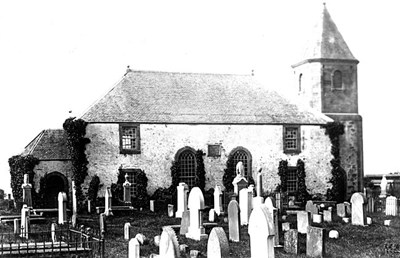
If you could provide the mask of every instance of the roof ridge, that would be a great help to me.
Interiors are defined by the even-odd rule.
[[[31,143],[33,144],[32,148],[28,151],[27,155],[30,155],[37,146],[37,145],[40,141],[44,134],[46,130],[45,128],[44,130],[43,130],[30,142],[25,146],[25,150]]]
[[[200,72],[178,72],[168,71],[150,70],[131,70],[125,74],[125,76],[130,73],[158,73],[177,74],[183,74],[202,75],[219,75],[238,76],[246,76],[253,77],[253,75],[251,74],[243,74],[225,73],[212,73],[208,72],[204,73]]]

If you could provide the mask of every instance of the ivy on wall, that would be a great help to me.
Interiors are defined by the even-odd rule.
[[[144,171],[141,170],[136,173],[135,180],[137,196],[133,199],[133,203],[139,207],[147,207],[149,204],[149,196],[147,192],[148,179]]]
[[[280,177],[280,181],[282,182],[278,185],[277,190],[278,191],[282,192],[286,192],[287,190],[287,181],[288,165],[288,161],[286,160],[281,160],[279,163],[278,170],[278,174]]]
[[[327,190],[327,198],[334,201],[339,202],[343,202],[346,197],[346,174],[345,170],[341,167],[340,150],[340,136],[344,134],[344,125],[339,122],[331,122],[324,126],[324,127],[330,139],[332,145],[331,150],[331,154],[333,155],[333,159],[331,161],[332,170],[331,172],[332,176],[329,181],[333,186]]]
[[[95,207],[96,204],[97,196],[99,188],[100,188],[100,178],[96,175],[94,175],[91,180],[89,184],[88,193],[88,198]]]
[[[83,193],[82,186],[84,180],[88,174],[88,167],[87,169],[88,161],[85,152],[86,148],[86,144],[90,143],[90,139],[85,138],[87,122],[81,119],[69,118],[63,123],[63,127],[67,135],[67,144],[71,158],[72,166],[72,180],[74,180],[76,188],[76,192],[78,204],[78,209],[81,209],[85,200],[85,197]]]
[[[201,150],[197,150],[195,154],[196,160],[196,169],[195,186],[199,187],[204,193],[205,185],[205,169],[203,156],[206,154]]]
[[[297,171],[298,183],[298,187],[297,200],[300,202],[305,203],[309,198],[309,194],[307,190],[305,180],[306,176],[304,160],[298,159],[297,164]]]
[[[225,188],[226,192],[232,192],[234,189],[234,187],[232,183],[236,175],[235,174],[235,169],[233,157],[230,155],[227,160],[226,164],[226,168],[224,170],[223,180],[223,184]]]
[[[23,195],[22,189],[21,187],[23,183],[24,174],[29,174],[29,181],[32,186],[32,200],[34,205],[36,200],[37,202],[36,194],[34,186],[34,172],[33,170],[36,165],[39,164],[39,160],[31,155],[16,155],[11,157],[8,161],[10,169],[11,181],[11,185],[12,193],[16,203],[21,203]]]
[[[171,170],[171,174],[172,182],[170,187],[171,191],[174,191],[179,184],[180,179],[179,178],[180,172],[179,170],[180,166],[179,161],[172,161],[172,164],[170,170]]]

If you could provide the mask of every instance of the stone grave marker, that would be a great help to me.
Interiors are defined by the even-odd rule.
[[[308,201],[307,201],[305,209],[306,211],[311,213],[312,214],[318,214],[318,207],[310,200]]]
[[[290,229],[284,233],[284,248],[285,252],[298,255],[300,253],[298,237],[298,231],[295,229]]]
[[[263,204],[254,208],[251,214],[249,222],[248,232],[250,236],[250,242],[251,258],[271,258],[275,257],[274,248],[274,228],[272,215],[265,204]]]
[[[364,226],[367,225],[366,220],[366,200],[365,196],[361,193],[354,193],[352,196],[350,202],[351,200],[352,206],[351,204],[352,209],[351,216],[352,225],[360,225]]]
[[[63,224],[67,222],[67,214],[66,210],[67,202],[67,197],[65,192],[59,192],[58,195],[58,224]]]
[[[125,175],[125,182],[123,184],[123,199],[124,203],[129,204],[131,204],[131,184],[128,179],[129,177],[127,172]]]
[[[177,187],[177,208],[176,215],[175,213],[176,218],[182,218],[182,216],[183,212],[187,210],[187,201],[188,196],[189,188],[187,184],[183,182],[181,182]]]
[[[387,188],[388,182],[385,175],[383,175],[381,180],[380,187],[381,191],[379,197],[381,198],[385,198],[387,194]]]
[[[76,215],[77,213],[77,205],[76,190],[75,182],[73,180],[72,182],[72,209],[73,213],[71,214]],[[75,221],[76,223],[76,220]]]
[[[397,202],[397,198],[394,196],[390,196],[386,198],[386,205],[385,214],[388,216],[397,216],[398,211]]]
[[[185,210],[182,215],[180,231],[180,235],[186,235],[187,232],[188,234],[188,230],[190,223],[190,212],[189,210]]]
[[[179,243],[176,235],[174,230],[171,227],[167,226],[162,228],[164,229],[163,230],[160,239],[159,249],[159,253],[160,257],[165,258],[175,258],[180,257],[180,252]],[[189,210],[190,208],[190,195],[189,197]]]
[[[140,245],[146,245],[150,242],[149,241],[146,236],[140,233],[136,234],[135,238],[137,239]]]
[[[28,174],[24,174],[24,183],[22,184],[23,196],[23,203],[27,205],[28,207],[32,207],[32,197],[31,192],[32,190],[32,186],[29,182],[29,176]]]
[[[300,211],[298,212],[297,213],[297,228],[299,233],[305,234],[307,233],[307,229],[311,224],[311,217],[309,212],[305,211]]]
[[[20,234],[21,225],[20,224],[20,220],[17,218],[15,218],[14,221],[14,234],[16,235]]]
[[[261,196],[263,195],[262,178],[262,174],[260,170],[259,172],[257,173],[256,180],[256,190],[257,196]],[[260,168],[261,171],[262,169]]]
[[[322,223],[322,215],[320,214],[312,214],[312,219],[313,223],[318,223],[318,224]]]
[[[237,174],[232,183],[234,187],[234,192],[237,196],[238,195],[240,190],[244,188],[247,188],[248,182],[246,178],[244,176],[244,166],[242,162],[241,161],[237,163],[236,168],[236,174]]]
[[[201,213],[204,208],[204,197],[202,192],[199,187],[193,187],[191,191],[190,191],[188,203],[190,214],[190,223],[186,237],[189,238],[199,241],[208,237],[203,226],[202,218]]]
[[[232,199],[229,203],[228,208],[228,215],[229,235],[229,240],[235,242],[239,242],[240,240],[240,232],[239,213],[239,205],[237,201]]]
[[[99,218],[100,232],[102,233],[107,231],[106,222],[106,217],[105,213],[101,213],[99,216]]]
[[[209,222],[214,222],[215,220],[215,210],[214,209],[210,209],[209,212],[209,220],[208,218]]]
[[[332,211],[330,210],[324,210],[323,213],[323,218],[324,222],[332,222]]]
[[[52,223],[51,226],[51,235],[52,243],[56,243],[57,241],[57,234],[56,236],[57,232],[58,226],[56,223]]]
[[[222,213],[223,215],[223,210],[222,197],[223,193],[221,189],[221,186],[217,185],[215,186],[214,195],[214,209],[217,215],[220,216]]]
[[[276,208],[278,209],[278,213],[282,211],[282,205],[281,194],[280,192],[276,192],[275,195]]]
[[[228,258],[230,257],[230,253],[228,240],[224,231],[222,227],[214,227],[211,231],[208,241],[207,248],[207,257],[220,258]]]
[[[278,211],[279,210],[274,207],[274,201],[271,197],[267,197],[265,201],[265,204],[268,209],[271,213],[273,219],[274,229],[275,234],[274,237],[274,243],[275,247],[276,247],[280,246],[279,241],[280,235],[279,228]]]
[[[77,214],[73,214],[71,220],[72,227],[76,227],[77,223]]]
[[[21,210],[21,224],[20,237],[28,239],[30,229],[29,216],[29,208],[27,204],[24,204]]]
[[[240,225],[248,225],[248,222],[251,211],[252,193],[248,191],[248,189],[247,188],[243,188],[239,193],[239,197],[240,217]]]
[[[159,247],[160,241],[161,236],[159,235],[155,236],[154,237],[154,242],[155,246]]]
[[[150,200],[150,211],[154,212],[156,210],[154,208],[155,200]]]
[[[140,258],[140,245],[137,239],[135,238],[133,238],[129,240],[129,244],[128,251],[129,251],[128,258]]]
[[[112,196],[111,187],[107,187],[106,189],[105,196],[105,212],[104,212],[106,216],[110,216],[113,215],[112,212]]]
[[[346,215],[351,215],[352,209],[351,204],[348,202],[344,202],[346,213]]]
[[[307,235],[306,250],[306,255],[310,257],[324,257],[325,255],[325,246],[324,229],[322,228],[315,227],[309,226],[311,227],[308,227]]]
[[[290,223],[288,222],[283,222],[282,225],[282,231],[286,231],[290,230]]]
[[[328,237],[331,238],[335,239],[339,238],[339,232],[336,230],[330,230],[328,234]]]
[[[344,203],[340,203],[336,205],[337,213],[338,216],[344,218],[342,217],[346,217],[347,213],[346,215],[346,211],[345,204]]]
[[[172,204],[168,204],[168,215],[169,217],[173,217],[174,215],[174,205]]]
[[[131,239],[130,234],[130,232],[131,224],[128,222],[124,224],[124,240],[129,240]]]
[[[261,206],[264,202],[264,198],[261,196],[255,196],[257,197],[253,197],[252,205],[253,209],[258,206]]]

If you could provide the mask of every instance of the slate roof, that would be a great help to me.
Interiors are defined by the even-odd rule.
[[[305,110],[287,100],[277,93],[268,89],[255,80],[254,76],[246,75],[206,74],[139,71],[130,71],[123,77],[121,81],[102,98],[92,105],[81,118],[90,123],[109,123],[128,122],[149,123],[218,124],[323,124],[331,120],[324,115]]]
[[[32,155],[40,160],[69,160],[70,156],[69,151],[67,147],[67,140],[65,131],[62,129],[47,129],[39,133],[25,148],[23,154],[28,155],[28,154]]]
[[[350,60],[358,62],[353,55],[345,41],[331,17],[327,9],[325,3],[323,6],[323,10],[319,19],[314,28],[313,33],[307,45],[303,58],[303,60],[316,59],[329,59]]]

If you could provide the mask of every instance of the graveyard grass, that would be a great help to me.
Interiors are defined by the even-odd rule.
[[[366,257],[398,257],[400,253],[400,217],[386,216],[382,214],[377,213],[368,215],[373,218],[373,224],[365,227],[361,226],[355,226],[341,222],[340,218],[333,215],[333,223],[324,223],[317,225],[326,228],[326,257],[353,257],[357,258]],[[180,225],[180,219],[170,218],[165,214],[157,213],[153,213],[149,211],[135,211],[129,216],[113,216],[107,217],[107,227],[105,251],[107,257],[127,257],[128,247],[128,241],[124,240],[124,234],[123,230],[125,222],[130,222],[132,226],[131,231],[131,237],[135,237],[136,234],[140,233],[146,236],[150,243],[140,247],[141,256],[147,257],[152,253],[158,253],[159,248],[154,245],[154,236],[161,234],[163,226],[172,225]],[[251,257],[250,252],[250,241],[246,225],[241,232],[241,241],[238,243],[229,242],[230,247],[231,257]],[[179,227],[177,233],[178,240],[180,244],[187,244],[190,250],[199,250],[204,258],[207,254],[207,240],[197,241],[191,240],[179,235]],[[287,254],[282,249],[275,249],[275,253],[276,257],[305,257],[306,239],[305,235],[299,234],[300,250],[300,255]],[[87,226],[98,227],[98,215],[85,216],[85,222],[81,222]],[[339,233],[339,239],[330,239],[327,237],[330,229],[336,229]],[[0,228],[1,232],[12,232],[13,228],[12,224],[0,224]],[[46,224],[36,225],[32,225],[32,230],[45,227],[50,228],[50,222],[57,220],[54,218],[49,220]],[[221,219],[218,224],[223,227],[228,237],[228,224]],[[383,225],[385,219],[391,219],[391,224],[389,227]],[[296,222],[295,216],[291,215],[287,219],[287,221]],[[206,227],[206,233],[210,234],[211,228]],[[385,246],[389,247],[388,251],[392,253],[385,253]],[[283,243],[283,234],[279,242]],[[188,253],[181,257],[190,257]],[[206,216],[204,220],[206,223]]]

